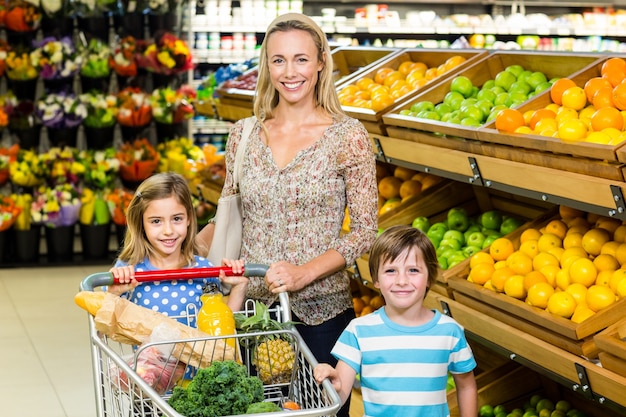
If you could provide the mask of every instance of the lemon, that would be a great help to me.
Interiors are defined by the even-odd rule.
[[[529,290],[526,298],[526,302],[530,305],[540,308],[544,309],[548,306],[548,301],[555,291],[553,287],[549,283],[545,282],[538,282],[531,286]]]
[[[565,291],[555,292],[550,298],[548,302],[547,309],[549,312],[558,316],[566,318],[570,318],[573,314],[575,310],[576,306],[576,301],[572,295]]]

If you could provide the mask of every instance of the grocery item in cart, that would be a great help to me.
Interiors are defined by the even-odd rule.
[[[161,324],[169,327],[177,331],[179,343],[175,343],[172,354],[187,364],[194,367],[208,367],[213,360],[235,359],[235,350],[222,340],[211,340],[201,344],[190,342],[184,342],[185,339],[196,339],[207,338],[206,334],[194,328],[185,325],[160,313],[144,308],[116,295],[106,292],[81,291],[75,297],[75,302],[93,315],[96,329],[117,342],[139,346],[148,340],[154,328]]]

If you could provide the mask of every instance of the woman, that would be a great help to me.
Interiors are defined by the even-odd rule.
[[[254,108],[257,121],[248,140],[239,188],[241,193],[244,216],[241,258],[248,263],[261,263],[271,265],[264,279],[250,278],[246,296],[271,305],[282,291],[289,291],[294,320],[301,323],[298,330],[318,361],[336,364],[329,352],[341,332],[354,316],[348,275],[345,270],[358,257],[367,251],[375,239],[377,228],[377,192],[374,155],[366,129],[359,121],[344,115],[338,100],[334,84],[332,58],[326,36],[310,18],[300,14],[291,13],[277,17],[269,26],[260,51],[259,71]],[[242,135],[243,121],[239,121],[232,128],[227,145],[226,156],[227,174],[222,196],[233,195],[232,172],[235,152]],[[214,226],[209,224],[200,232],[199,237],[208,248],[211,242]],[[350,232],[342,235],[341,229],[347,207],[350,215]],[[346,405],[339,415],[348,415],[349,404]]]

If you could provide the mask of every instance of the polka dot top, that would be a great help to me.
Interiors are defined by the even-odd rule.
[[[141,306],[156,311],[173,318],[186,325],[196,327],[196,315],[201,306],[202,287],[210,283],[216,283],[219,287],[220,283],[218,278],[144,282],[139,284],[132,292],[125,293],[121,296]],[[151,264],[150,260],[146,259],[135,266],[135,271],[155,271],[160,270]],[[196,255],[194,264],[188,268],[203,268],[213,266],[209,260]],[[127,266],[125,262],[118,260],[114,267]]]

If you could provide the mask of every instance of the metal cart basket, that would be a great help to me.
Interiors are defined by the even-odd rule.
[[[255,368],[252,364],[250,342],[252,338],[270,335],[277,335],[290,340],[295,352],[295,360],[289,381],[265,382],[263,387],[265,400],[281,404],[282,400],[287,398],[299,404],[300,410],[256,414],[267,416],[334,416],[340,407],[340,398],[328,380],[318,385],[313,376],[313,369],[318,363],[295,328],[284,330],[164,341],[145,343],[140,346],[133,346],[116,342],[96,330],[94,317],[89,314],[89,321],[97,415],[101,417],[155,417],[160,416],[183,417],[167,403],[172,393],[170,381],[156,381],[159,387],[167,387],[158,391],[141,376],[142,369],[137,366],[143,353],[148,349],[158,348],[160,352],[174,352],[173,346],[181,343],[195,351],[202,350],[202,356],[212,361],[225,359],[226,346],[234,347],[238,361],[245,364],[249,375],[255,375]],[[226,267],[216,267],[163,271],[136,272],[137,281],[147,281],[217,277],[221,269],[230,275],[233,271]],[[97,287],[116,283],[110,272],[91,274],[81,282],[80,289],[84,291],[92,291]],[[287,293],[280,293],[280,303],[270,310],[273,318],[284,323],[291,320]],[[179,352],[176,357],[171,353],[165,362],[175,367],[182,366],[188,375],[190,369],[184,356]],[[267,269],[266,265],[246,264],[244,276],[264,276]],[[248,315],[254,314],[255,303],[248,299],[242,313]],[[172,378],[172,369],[166,370],[165,366],[158,378]],[[188,308],[187,317],[197,314],[194,308]]]

